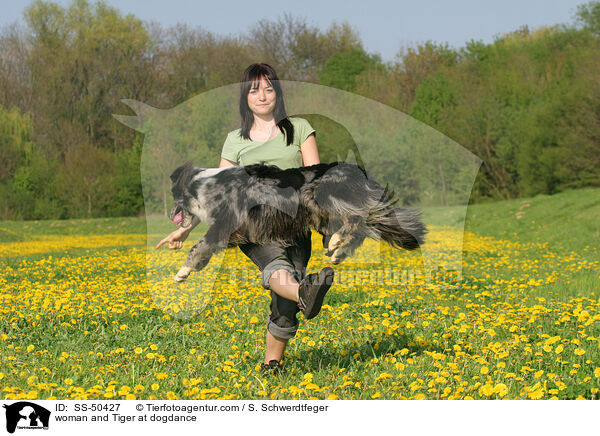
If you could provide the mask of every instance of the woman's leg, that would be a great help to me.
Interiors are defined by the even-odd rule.
[[[297,305],[298,297],[298,282],[304,278],[305,272],[311,253],[311,235],[309,231],[304,239],[295,246],[285,248],[277,244],[272,244],[261,246],[254,244],[248,244],[240,246],[241,250],[260,268],[263,274],[262,284],[266,288],[271,290],[271,314],[267,322],[265,363],[274,360],[281,361],[285,348],[289,339],[295,336],[298,326],[296,315],[299,310]]]
[[[298,302],[298,288],[299,284],[289,270],[285,269],[279,269],[272,274],[269,280],[269,286],[275,293],[282,297],[295,302]]]
[[[298,282],[295,278],[294,264],[288,259],[286,248],[276,243],[266,245],[248,244],[240,245],[240,250],[257,265],[262,273],[261,284],[271,292],[271,313],[267,321],[267,331],[265,357],[264,364],[272,360],[281,361],[285,348],[289,339],[294,337],[299,325],[296,315],[298,309],[297,305],[298,295]]]
[[[293,275],[287,270],[281,269],[273,273],[269,282],[271,288],[275,295],[272,292],[272,300],[270,321],[274,319],[279,324],[284,324],[286,320],[292,320],[296,321],[296,315],[299,310],[297,305],[298,299],[298,290],[299,282],[306,276],[306,268],[311,256],[311,234],[309,231],[306,236],[296,245],[291,247],[287,247],[286,254],[294,268],[295,274]],[[266,345],[265,364],[273,360],[281,361],[289,339],[280,338],[275,336],[267,328],[266,339]]]
[[[267,330],[266,337],[266,343],[265,356],[264,363],[268,363],[273,360],[281,361],[283,357],[285,349],[289,340],[290,339],[284,339],[273,336],[269,330]]]

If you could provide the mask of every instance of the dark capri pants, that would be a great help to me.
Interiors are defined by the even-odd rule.
[[[283,269],[289,271],[294,277],[298,283],[305,277],[307,265],[311,255],[311,232],[309,231],[295,246],[284,247],[275,242],[263,246],[251,243],[240,245],[241,251],[257,265],[262,274],[261,283],[264,288],[269,289],[269,279],[276,270]],[[267,329],[273,336],[283,339],[289,339],[295,337],[299,324],[296,315],[299,310],[296,302],[282,297],[271,290],[271,313],[267,321]]]

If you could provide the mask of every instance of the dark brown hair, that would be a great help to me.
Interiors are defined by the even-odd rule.
[[[249,108],[247,99],[251,88],[257,88],[261,78],[264,78],[268,84],[274,88],[276,94],[275,105],[273,114],[278,128],[286,136],[286,144],[289,145],[294,141],[294,128],[286,113],[282,90],[276,73],[270,65],[263,63],[256,63],[249,66],[244,72],[242,79],[240,90],[239,110],[241,117],[241,137],[245,139],[250,139],[249,133],[254,121],[254,114]]]

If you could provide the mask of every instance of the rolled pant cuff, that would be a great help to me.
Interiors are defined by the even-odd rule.
[[[296,279],[296,273],[292,265],[287,262],[283,260],[275,260],[270,263],[264,268],[262,272],[261,283],[263,287],[267,289],[271,289],[269,283],[269,281],[273,273],[280,269],[288,270]]]
[[[290,327],[282,327],[278,326],[269,319],[267,321],[267,330],[274,336],[281,339],[289,339],[294,338],[296,334],[300,324]]]

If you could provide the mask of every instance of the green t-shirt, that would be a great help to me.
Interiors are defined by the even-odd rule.
[[[286,143],[285,137],[281,131],[273,138],[265,142],[257,142],[247,139],[240,137],[241,128],[229,133],[223,146],[221,157],[242,166],[258,163],[265,163],[275,165],[282,169],[295,168],[303,166],[302,156],[300,147],[309,136],[315,131],[306,119],[289,117],[294,129],[294,141],[288,146]]]

